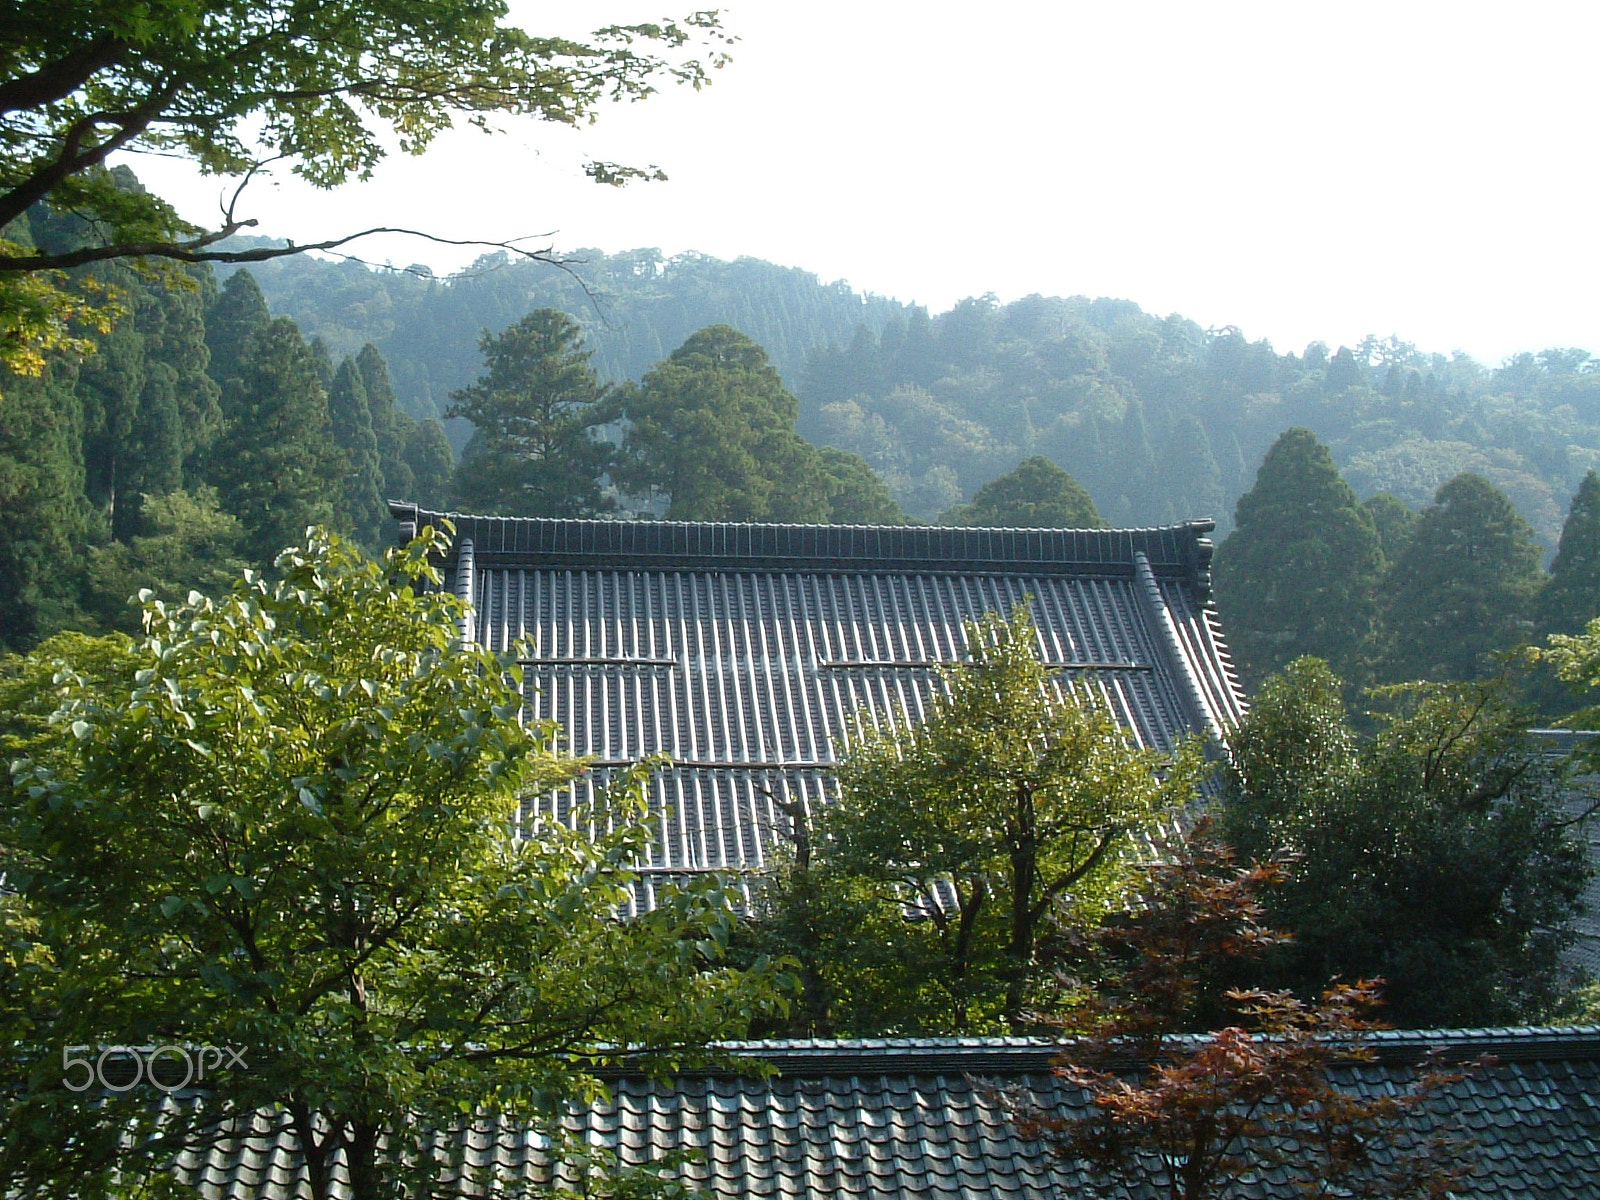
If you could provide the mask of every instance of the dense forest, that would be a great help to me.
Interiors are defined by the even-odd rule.
[[[1333,349],[1319,343],[1285,354],[1232,328],[1206,330],[1180,316],[1154,317],[1127,300],[1031,296],[1002,306],[992,297],[970,298],[940,315],[822,281],[809,273],[747,258],[731,262],[645,250],[613,255],[580,250],[568,272],[537,263],[488,259],[454,279],[305,258],[281,259],[255,270],[269,304],[340,353],[371,341],[388,360],[401,406],[417,417],[444,413],[450,392],[471,382],[480,365],[472,346],[485,329],[498,333],[535,307],[560,308],[581,325],[603,380],[635,380],[697,329],[716,322],[734,326],[762,346],[800,404],[798,430],[813,442],[855,451],[872,465],[908,514],[931,521],[1031,455],[1043,455],[1074,475],[1110,524],[1159,524],[1208,514],[1224,536],[1267,448],[1287,427],[1302,426],[1316,433],[1360,497],[1388,491],[1415,511],[1430,503],[1439,487],[1464,470],[1479,474],[1507,493],[1552,556],[1569,499],[1587,470],[1600,462],[1600,382],[1583,351],[1554,349],[1486,367],[1463,355],[1431,354],[1391,336]],[[459,449],[471,432],[463,423],[451,435]]]

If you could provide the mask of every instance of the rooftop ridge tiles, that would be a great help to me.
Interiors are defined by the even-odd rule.
[[[991,1038],[812,1039],[726,1042],[718,1047],[736,1061],[684,1071],[683,1075],[736,1075],[744,1071],[738,1060],[766,1063],[782,1076],[795,1079],[850,1075],[1025,1073],[1042,1072],[1071,1044],[1044,1038],[995,1037]],[[1451,1062],[1487,1055],[1506,1062],[1600,1061],[1600,1025],[1565,1027],[1537,1026],[1472,1029],[1372,1031],[1365,1040],[1378,1063],[1412,1063],[1438,1052]],[[1180,1045],[1201,1041],[1205,1035],[1183,1035],[1167,1040]],[[624,1064],[606,1073],[627,1076],[635,1073]]]
[[[831,525],[722,522],[683,522],[486,516],[428,510],[408,502],[389,502],[402,539],[414,535],[422,525],[450,519],[460,539],[473,541],[478,558],[487,562],[497,558],[632,559],[691,563],[745,561],[753,564],[823,562],[840,567],[895,564],[974,569],[993,565],[1131,569],[1134,551],[1142,550],[1165,572],[1177,571],[1209,595],[1213,519],[1198,519],[1175,525],[1121,529],[1035,529],[1012,527]]]

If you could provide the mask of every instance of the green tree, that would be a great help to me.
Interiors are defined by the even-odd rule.
[[[387,542],[392,531],[384,496],[380,458],[365,386],[353,359],[346,357],[334,373],[328,395],[332,439],[344,453],[348,468],[343,479],[340,515],[358,541],[371,550]]]
[[[270,562],[281,548],[298,540],[309,525],[330,523],[335,517],[348,465],[332,436],[328,405],[310,352],[293,321],[277,317],[253,341],[251,351],[223,396],[228,425],[217,447],[209,481],[216,486],[225,509],[239,518],[246,530],[245,553],[255,562]]]
[[[416,503],[443,508],[448,497],[454,462],[450,445],[440,423],[432,417],[407,421],[404,465],[409,472]]]
[[[1234,532],[1219,547],[1214,560],[1217,600],[1241,676],[1250,687],[1302,654],[1320,655],[1349,672],[1373,632],[1376,590],[1383,564],[1380,543],[1371,519],[1337,471],[1327,450],[1308,429],[1294,428],[1281,435],[1266,454],[1253,486],[1237,503]]]
[[[525,798],[568,782],[583,765],[553,752],[553,727],[519,721],[523,700],[516,652],[498,655],[458,642],[460,607],[429,564],[447,545],[434,530],[378,563],[324,533],[278,560],[279,583],[248,575],[225,599],[145,607],[150,632],[141,641],[69,639],[0,672],[9,752],[22,757],[0,809],[9,904],[0,979],[7,1038],[0,1167],[9,1196],[92,1195],[157,1186],[182,1156],[237,1137],[228,1122],[259,1113],[290,1128],[313,1200],[434,1195],[439,1171],[465,1163],[466,1129],[483,1112],[542,1131],[559,1159],[563,1107],[591,1100],[618,1059],[640,1055],[663,1071],[706,1057],[708,1040],[735,1035],[776,997],[773,969],[733,970],[719,961],[734,914],[724,882],[707,877],[663,894],[657,908],[624,922],[614,916],[652,839],[640,775],[575,825],[520,817]],[[62,1048],[107,1043],[230,1047],[244,1061],[206,1075],[206,1103],[158,1112],[148,1095],[71,1091],[64,1081]]]
[[[619,416],[612,387],[599,382],[578,324],[559,310],[544,308],[533,311],[496,336],[485,332],[479,343],[487,368],[476,384],[453,393],[447,416],[466,418],[477,429],[456,475],[455,495],[469,511],[519,516],[588,517],[614,510],[615,504],[601,489],[615,453],[612,444],[599,436],[600,427]]]
[[[823,521],[828,511],[826,486],[817,452],[794,431],[798,402],[784,387],[761,346],[728,325],[711,325],[697,332],[642,379],[641,384],[624,398],[624,411],[630,423],[616,474],[624,485],[639,493],[654,493],[667,497],[669,519],[756,521]]]
[[[1133,748],[1126,733],[1089,693],[1057,682],[1036,653],[1037,634],[1024,607],[1007,620],[993,614],[968,628],[968,661],[949,670],[922,723],[857,728],[838,769],[840,797],[825,819],[825,845],[836,872],[875,884],[878,906],[901,940],[920,944],[905,957],[919,960],[917,986],[928,998],[928,1024],[939,1032],[964,1033],[990,1028],[998,1020],[1020,1029],[1041,979],[1035,952],[1047,914],[1067,908],[1090,924],[1119,893],[1134,836],[1158,816],[1191,800],[1200,777],[1199,755],[1189,746],[1171,755]]]
[[[407,443],[416,422],[399,408],[386,362],[376,346],[369,342],[364,345],[355,360],[367,398],[370,418],[378,448],[379,466],[383,482],[381,493],[384,499],[406,500],[415,499],[416,483],[407,459]]]
[[[683,20],[605,27],[586,40],[535,35],[507,22],[504,3],[454,0],[415,5],[386,0],[351,0],[333,7],[316,0],[225,0],[204,7],[140,5],[116,0],[19,0],[0,33],[0,231],[37,205],[83,214],[101,230],[96,242],[53,254],[14,240],[0,240],[0,304],[14,333],[0,348],[6,366],[37,372],[39,348],[63,340],[67,322],[82,305],[45,272],[124,257],[186,261],[253,261],[350,241],[350,235],[298,247],[220,248],[218,242],[256,222],[237,214],[237,194],[216,230],[196,229],[156,196],[120,189],[105,163],[116,152],[141,151],[186,157],[207,174],[249,177],[265,162],[279,160],[316,186],[333,187],[352,177],[367,178],[391,146],[421,154],[438,134],[462,119],[487,130],[495,114],[523,115],[567,125],[582,124],[605,101],[642,99],[668,78],[701,86],[722,55],[705,62],[685,54],[685,45],[717,36],[716,14],[695,12]],[[661,173],[599,161],[587,169],[601,183]]]
[[[970,503],[952,509],[943,517],[948,523],[962,525],[1035,528],[1104,528],[1105,524],[1088,493],[1064,470],[1043,456],[1034,456],[1024,460],[1010,472],[984,484]]]
[[[1340,696],[1343,684],[1318,660],[1305,657],[1266,681],[1231,741],[1221,808],[1221,834],[1245,859],[1290,856],[1293,869],[1265,900],[1272,923],[1295,932],[1295,941],[1269,959],[1267,979],[1313,997],[1336,978],[1384,978],[1390,1018],[1405,1027],[1450,1027],[1538,1020],[1564,991],[1568,980],[1560,958],[1589,870],[1566,808],[1562,773],[1525,739],[1526,716],[1510,703],[1511,687],[1503,680],[1464,684],[1412,684],[1382,693],[1389,706],[1374,737],[1358,741]]]
[[[271,320],[270,311],[258,285],[249,270],[241,269],[226,278],[205,313],[205,338],[209,354],[208,372],[217,384],[225,386],[241,373],[243,364],[250,354],[254,338],[264,330]]]
[[[1532,638],[1534,601],[1543,579],[1540,549],[1530,528],[1504,493],[1477,474],[1464,473],[1448,481],[1419,517],[1410,545],[1389,571],[1384,584],[1384,651],[1379,669],[1384,679],[1469,680],[1495,671],[1494,656]]]
[[[1417,514],[1391,493],[1381,491],[1362,502],[1362,507],[1368,514],[1378,535],[1385,563],[1394,563],[1402,557],[1415,531]]]
[[[828,522],[838,524],[894,525],[908,523],[910,519],[895,501],[881,477],[857,454],[829,445],[816,448],[828,501]]]
[[[245,534],[239,519],[221,509],[215,489],[203,486],[192,493],[181,490],[144,498],[140,513],[141,531],[129,538],[86,548],[83,569],[83,605],[101,627],[136,634],[142,626],[137,594],[147,588],[156,599],[179,604],[194,590],[214,595],[224,590],[249,564],[240,551]]]
[[[1590,469],[1572,499],[1550,575],[1537,598],[1540,630],[1546,633],[1576,634],[1600,613],[1600,475]]]

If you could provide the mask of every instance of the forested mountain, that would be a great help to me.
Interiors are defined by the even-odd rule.
[[[478,369],[477,340],[546,305],[568,313],[581,326],[602,380],[635,380],[707,323],[727,323],[758,342],[800,402],[799,431],[813,441],[857,452],[883,476],[899,503],[920,519],[936,518],[1030,456],[1040,455],[1071,472],[1111,525],[1161,523],[1210,514],[1228,532],[1235,507],[1272,440],[1290,426],[1314,431],[1360,498],[1387,491],[1418,511],[1456,474],[1472,470],[1505,491],[1552,554],[1569,498],[1588,468],[1600,462],[1600,378],[1581,351],[1551,350],[1488,368],[1465,356],[1428,353],[1395,338],[1367,338],[1355,347],[1282,353],[1231,328],[1208,330],[1178,315],[1157,317],[1124,300],[1031,296],[1003,306],[992,297],[971,298],[938,315],[758,260],[576,252],[570,272],[537,263],[490,260],[451,280],[297,257],[264,264],[256,273],[269,303],[340,354],[372,341],[389,361],[401,405],[416,416],[442,413],[450,392],[471,382]]]
[[[568,270],[494,253],[459,275],[437,280],[425,268],[382,270],[300,256],[279,259],[251,267],[274,312],[293,317],[309,337],[321,337],[335,353],[351,353],[371,341],[388,360],[401,404],[416,416],[443,415],[452,392],[470,383],[480,370],[479,339],[486,330],[496,335],[539,307],[559,309],[580,323],[598,375],[611,383],[638,379],[696,331],[711,324],[729,324],[762,345],[774,367],[793,387],[811,350],[830,341],[848,342],[862,323],[873,329],[906,309],[895,301],[857,294],[843,283],[823,283],[812,273],[748,258],[727,262],[693,253],[668,259],[649,249],[609,255],[595,249],[572,252]],[[264,240],[240,238],[240,246]],[[458,426],[458,446],[466,433]]]

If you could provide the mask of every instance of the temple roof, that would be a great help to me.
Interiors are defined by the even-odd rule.
[[[1040,1143],[1019,1138],[993,1093],[996,1086],[1021,1090],[1067,1118],[1087,1111],[1087,1093],[1049,1072],[1052,1044],[1018,1039],[917,1039],[840,1042],[766,1042],[735,1047],[738,1057],[777,1068],[766,1077],[727,1069],[689,1073],[665,1084],[622,1072],[611,1079],[609,1098],[571,1112],[565,1125],[585,1142],[609,1147],[628,1165],[649,1164],[672,1152],[690,1151],[694,1159],[679,1168],[683,1181],[715,1197],[831,1197],[882,1200],[947,1197],[951,1200],[1047,1200],[1091,1194],[1077,1164],[1053,1158]],[[1391,1095],[1407,1086],[1428,1050],[1439,1050],[1449,1062],[1471,1062],[1488,1053],[1494,1061],[1450,1085],[1410,1121],[1419,1143],[1441,1126],[1477,1144],[1465,1152],[1476,1165],[1459,1200],[1589,1200],[1600,1195],[1600,1026],[1579,1028],[1387,1032],[1375,1036],[1376,1061],[1334,1067],[1334,1083],[1363,1095]],[[251,1137],[187,1158],[183,1174],[223,1200],[283,1200],[308,1194],[282,1121],[261,1116]],[[546,1142],[521,1128],[489,1123],[467,1136],[467,1161],[494,1176],[505,1195],[522,1183],[537,1193],[550,1177]],[[1284,1181],[1260,1176],[1235,1193],[1242,1200],[1277,1200]]]
[[[1051,530],[782,525],[508,518],[447,514],[393,504],[402,538],[449,518],[456,532],[443,567],[448,584],[473,607],[464,635],[497,652],[523,644],[530,717],[556,719],[572,752],[594,758],[594,769],[553,805],[563,816],[608,774],[647,755],[666,753],[675,765],[655,778],[655,804],[669,815],[644,871],[643,904],[660,878],[708,870],[759,871],[775,841],[791,833],[791,812],[827,803],[831,769],[856,714],[878,723],[917,720],[940,681],[940,668],[964,657],[963,622],[1029,600],[1043,661],[1096,692],[1139,744],[1167,749],[1189,734],[1218,738],[1244,707],[1210,605],[1211,522],[1133,530]]]

